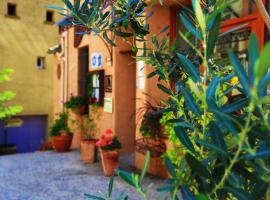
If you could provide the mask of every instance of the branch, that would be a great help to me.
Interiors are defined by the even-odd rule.
[[[270,17],[262,1],[263,0],[255,0],[255,2],[257,6],[258,10],[264,21],[269,31],[270,29]]]

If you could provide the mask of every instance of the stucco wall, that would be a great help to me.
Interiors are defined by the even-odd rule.
[[[57,0],[0,0],[0,36],[0,66],[13,68],[15,72],[10,82],[4,85],[4,89],[9,89],[17,93],[17,97],[13,102],[21,105],[25,108],[21,115],[48,115],[50,120],[52,119],[53,93],[53,71],[54,67],[53,60],[53,56],[47,54],[48,48],[57,44],[58,44],[59,40],[58,28],[51,24],[44,24],[47,9],[45,5],[61,5],[61,1]],[[8,2],[17,4],[17,10],[18,18],[6,17]],[[38,56],[46,57],[45,60],[45,69],[41,70],[37,69],[36,64]],[[55,13],[55,22],[61,17]]]
[[[71,92],[76,95],[78,94],[79,82],[78,78],[79,56],[78,52],[80,48],[89,47],[89,72],[97,70],[91,67],[91,54],[95,52],[101,53],[103,57],[103,66],[99,70],[103,69],[106,75],[112,75],[112,93],[105,92],[105,98],[111,98],[113,102],[113,113],[104,112],[104,107],[100,107],[99,111],[101,114],[101,119],[98,124],[99,132],[94,136],[97,138],[107,129],[112,129],[123,145],[122,153],[133,152],[134,148],[135,128],[135,118],[131,118],[135,111],[135,96],[136,92],[135,87],[136,70],[135,63],[131,64],[131,54],[124,54],[119,51],[124,50],[130,50],[130,47],[120,40],[116,40],[118,44],[117,48],[108,49],[102,40],[96,36],[90,35],[84,35],[84,36],[80,44],[76,49],[74,46],[74,28],[70,28],[66,33],[67,37],[67,41],[66,46],[67,52],[65,59],[68,69],[68,81],[65,85],[65,90],[69,97]],[[73,148],[78,148],[80,145],[80,131],[73,125],[73,132],[75,133],[73,141]],[[59,103],[59,99],[60,97],[55,94],[54,104],[55,109],[60,108]],[[61,86],[61,80],[59,81],[55,80],[55,91],[59,91]],[[112,59],[111,65],[107,65],[107,60],[111,58],[109,51],[112,51]],[[70,117],[75,118],[75,116],[70,112]],[[55,74],[53,79],[56,79]],[[57,73],[56,69],[54,73]]]

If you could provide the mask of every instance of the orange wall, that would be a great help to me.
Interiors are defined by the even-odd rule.
[[[103,107],[100,107],[101,119],[98,125],[100,132],[96,134],[96,138],[107,129],[113,129],[115,134],[119,139],[123,145],[123,150],[121,151],[125,153],[129,152],[133,152],[134,148],[135,128],[134,118],[132,122],[132,116],[135,111],[135,96],[136,92],[135,87],[135,69],[136,71],[135,63],[132,65],[128,65],[132,60],[130,55],[119,53],[123,49],[131,49],[125,43],[120,40],[117,40],[118,46],[112,50],[113,57],[111,66],[107,66],[107,59],[110,59],[110,54],[106,46],[101,39],[96,36],[90,35],[85,35],[77,49],[73,46],[74,38],[74,29],[70,28],[67,32],[67,40],[66,47],[62,48],[68,50],[65,59],[68,70],[68,81],[65,85],[65,91],[70,97],[70,93],[78,94],[78,52],[79,48],[89,46],[89,63],[91,62],[91,54],[94,52],[102,53],[103,57],[103,67],[98,69],[104,69],[106,75],[112,75],[113,80],[111,93],[105,93],[105,98],[112,98],[113,102],[113,113],[106,113],[103,111]],[[60,101],[61,101],[59,94],[62,80],[57,80],[56,74],[55,77],[54,88],[54,111],[61,109]],[[81,138],[79,129],[72,125],[74,134],[73,148],[79,148]],[[90,64],[89,65],[89,72],[97,69],[92,69]],[[71,118],[76,119],[72,113]],[[57,73],[56,66],[55,68],[55,73]]]

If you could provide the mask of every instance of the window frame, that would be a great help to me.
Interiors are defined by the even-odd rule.
[[[17,10],[18,5],[15,3],[8,2],[7,5],[6,10],[7,8],[5,16],[9,18],[19,19],[18,12],[17,13],[18,8]],[[9,10],[9,6],[14,6],[14,14],[10,14]]]

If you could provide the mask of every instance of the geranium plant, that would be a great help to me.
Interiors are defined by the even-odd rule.
[[[108,150],[111,151],[119,149],[121,149],[121,144],[115,135],[114,137],[113,135],[113,131],[111,129],[107,129],[104,134],[103,133],[97,142],[96,141],[96,146],[100,148],[102,149],[100,150],[106,150],[104,151]]]
[[[71,132],[68,126],[68,114],[66,112],[62,112],[58,114],[57,113],[58,117],[55,121],[53,125],[50,127],[49,134],[52,136],[59,136],[63,134],[71,134]]]
[[[68,108],[69,109],[73,109],[83,106],[87,106],[88,104],[85,98],[81,96],[74,96],[72,93],[70,98],[69,101],[68,101],[64,103],[64,107]]]

